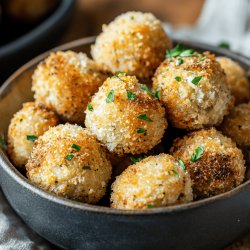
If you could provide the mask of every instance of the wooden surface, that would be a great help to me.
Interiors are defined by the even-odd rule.
[[[76,7],[72,22],[68,30],[60,43],[64,43],[75,39],[98,34],[101,30],[102,24],[111,22],[110,21],[115,17],[121,13],[131,10],[136,10],[152,12],[161,20],[170,22],[173,26],[188,25],[194,25],[202,9],[204,0],[135,0],[131,1],[121,0],[76,0]],[[225,250],[250,250],[250,234],[239,241],[230,246]]]

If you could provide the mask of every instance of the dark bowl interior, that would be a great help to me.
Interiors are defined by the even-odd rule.
[[[72,14],[74,4],[74,0],[60,0],[55,9],[50,13],[42,20],[38,22],[31,25],[20,23],[14,24],[9,20],[7,20],[0,25],[1,25],[0,64],[1,71],[0,78],[0,84],[13,72],[24,63],[40,53],[47,50],[47,49],[52,48],[59,39],[63,33],[69,21]]]
[[[144,210],[118,210],[107,207],[86,204],[58,197],[32,185],[10,162],[4,153],[0,151],[0,182],[3,192],[13,208],[27,224],[39,234],[58,246],[68,249],[164,249],[216,249],[226,245],[250,230],[250,180],[246,180],[243,184],[233,190],[217,196],[187,204]],[[0,89],[0,132],[6,132],[12,115],[20,108],[23,102],[32,100],[31,85],[31,76],[38,62],[44,59],[50,52],[46,52],[26,64],[11,76]],[[250,60],[226,50],[193,42],[181,41],[187,47],[193,48],[199,51],[209,50],[218,55],[225,55],[239,62],[246,70],[250,70]],[[77,40],[52,50],[65,50],[69,49],[89,54],[90,46],[94,41],[94,37]]]

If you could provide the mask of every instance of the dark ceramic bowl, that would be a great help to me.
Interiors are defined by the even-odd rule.
[[[74,0],[60,0],[58,5],[54,11],[43,21],[30,31],[17,39],[2,46],[0,46],[0,67],[1,71],[0,78],[0,86],[7,76],[28,60],[32,58],[40,53],[52,48],[61,36],[70,19],[73,10]],[[15,32],[13,29],[8,32]]]
[[[144,210],[118,210],[96,205],[90,205],[58,197],[48,193],[31,184],[23,175],[19,173],[4,154],[0,151],[0,181],[3,192],[11,205],[27,225],[43,237],[58,246],[68,249],[144,249],[193,249],[217,249],[225,246],[244,234],[250,231],[250,180],[245,181],[242,185],[229,192],[210,198],[187,204]],[[32,99],[31,86],[31,75],[38,62],[48,56],[49,51],[26,64],[10,77],[4,84],[0,90],[0,131],[6,132],[11,116],[20,108],[22,103]],[[250,69],[250,63],[248,59],[227,51],[195,43],[183,42],[188,47],[192,47],[200,51],[209,50],[218,55],[225,55],[236,60],[246,69]],[[94,38],[84,38],[59,47],[54,50],[64,50],[69,49],[89,53],[90,44],[94,42]]]

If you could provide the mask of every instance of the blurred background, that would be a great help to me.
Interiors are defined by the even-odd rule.
[[[101,30],[102,24],[108,23],[121,13],[131,10],[136,10],[146,12],[151,12],[164,22],[164,27],[169,34],[174,38],[200,41],[218,46],[221,42],[224,47],[230,46],[232,50],[250,57],[250,0],[149,0],[139,0],[135,1],[131,0],[0,0],[0,79],[1,83],[14,71],[21,65],[36,55],[57,45],[76,39],[88,36],[97,35]]]

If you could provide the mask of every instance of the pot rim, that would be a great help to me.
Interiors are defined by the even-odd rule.
[[[154,208],[143,210],[124,210],[78,202],[72,200],[57,196],[42,189],[34,185],[15,168],[1,149],[0,151],[0,165],[5,172],[13,179],[27,190],[47,200],[72,209],[77,209],[86,212],[103,213],[103,214],[120,216],[131,215],[138,215],[143,216],[147,215],[168,214],[184,211],[213,203],[228,198],[241,192],[250,187],[250,179],[240,185],[232,190],[215,196],[192,202],[183,204],[173,205],[165,207]],[[52,51],[72,49],[79,46],[93,43],[96,37],[86,37],[62,45],[54,48],[36,57],[25,64],[21,67],[8,78],[0,88],[0,101],[14,83],[13,80],[19,77],[22,73],[42,60]],[[182,40],[175,40],[176,42],[180,42],[202,50],[208,50],[234,59],[244,64],[250,68],[250,61],[248,58],[230,51],[201,43]]]

